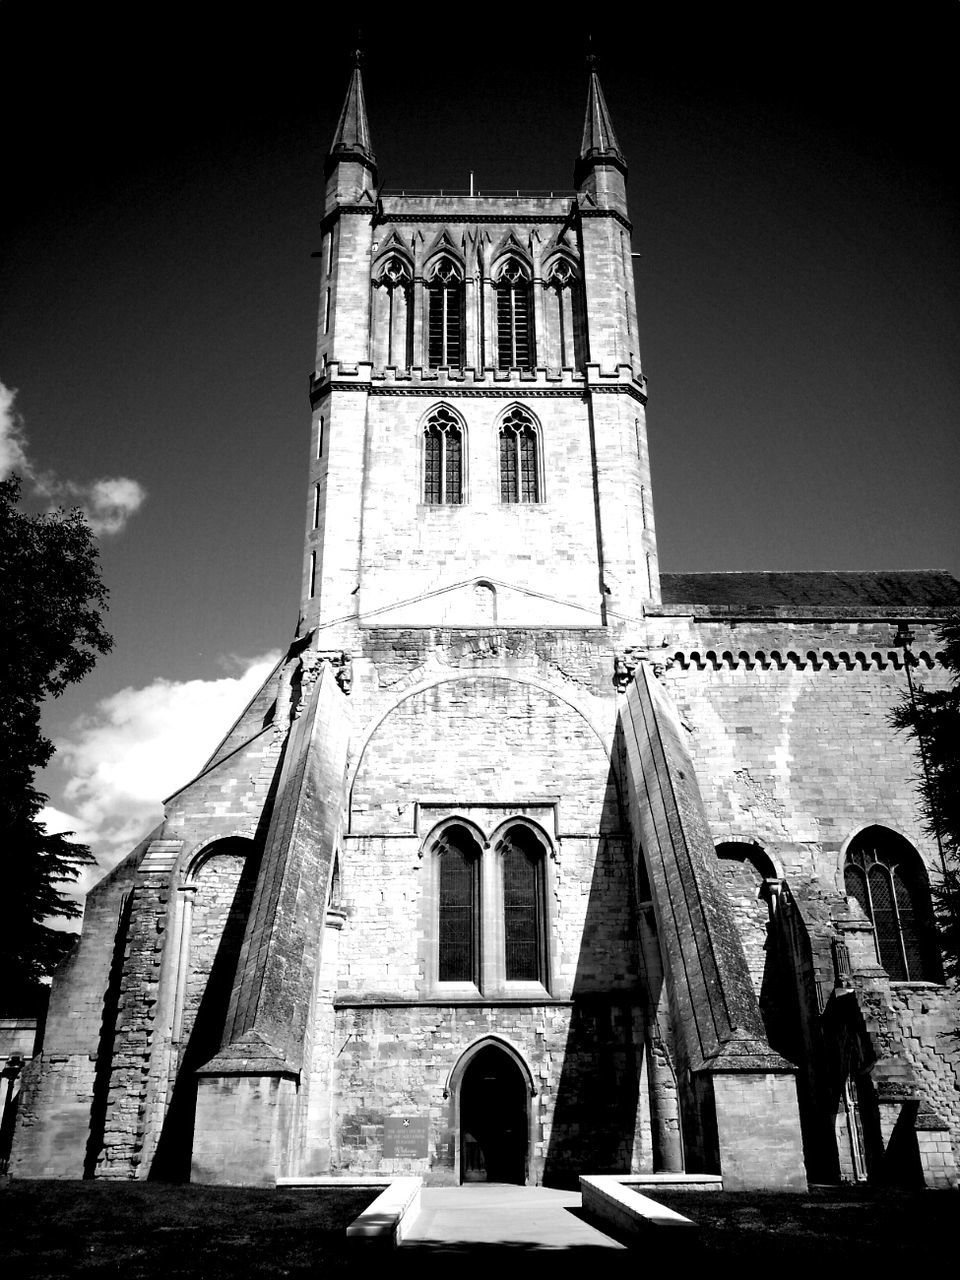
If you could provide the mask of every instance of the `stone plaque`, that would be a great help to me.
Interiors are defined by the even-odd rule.
[[[427,1157],[429,1150],[429,1133],[430,1121],[427,1115],[385,1117],[384,1125],[383,1158],[414,1158]]]

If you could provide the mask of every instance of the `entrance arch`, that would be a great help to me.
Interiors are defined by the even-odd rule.
[[[453,1126],[457,1138],[458,1170],[461,1183],[492,1182],[525,1185],[529,1180],[531,1151],[531,1098],[534,1092],[533,1082],[526,1064],[509,1044],[492,1037],[478,1042],[465,1052],[451,1074],[449,1085],[453,1112]]]

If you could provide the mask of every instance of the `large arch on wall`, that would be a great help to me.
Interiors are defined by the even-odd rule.
[[[491,1050],[498,1051],[510,1062],[522,1079],[526,1097],[527,1121],[524,1183],[530,1185],[534,1180],[534,1154],[538,1119],[536,1101],[538,1097],[538,1090],[532,1070],[521,1050],[505,1037],[494,1033],[479,1036],[464,1049],[447,1075],[443,1093],[449,1107],[449,1125],[454,1147],[454,1165],[458,1178],[462,1178],[462,1088],[469,1069],[481,1055]]]
[[[568,691],[555,686],[552,682],[527,673],[522,676],[504,667],[462,669],[436,675],[406,689],[363,728],[357,753],[348,771],[348,814],[352,809],[354,788],[361,771],[367,750],[377,732],[393,712],[406,701],[442,684],[472,679],[492,679],[535,688],[558,699],[583,719],[597,740],[606,757],[608,764],[612,764],[612,732],[607,736],[583,708],[570,698]],[[622,804],[620,781],[614,770],[613,779],[618,801]]]
[[[256,841],[249,833],[222,835],[195,848],[184,861],[184,878],[179,887],[179,913],[175,935],[176,967],[170,1037],[171,1058],[175,1066],[175,1076],[149,1176],[174,1181],[189,1179],[196,1097],[196,1070],[219,1049],[252,899],[258,862]]]

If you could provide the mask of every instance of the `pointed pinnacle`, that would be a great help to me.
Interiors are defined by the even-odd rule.
[[[596,70],[591,68],[587,105],[580,156],[580,160],[599,155],[613,156],[623,162],[624,158],[615,134]],[[595,64],[596,60],[591,54],[587,60]]]
[[[360,50],[355,54],[355,62],[349,86],[330,150],[331,157],[344,152],[360,156],[374,163],[375,159],[370,137],[360,66]]]

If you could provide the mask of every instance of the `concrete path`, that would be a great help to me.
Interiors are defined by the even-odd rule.
[[[565,1253],[581,1262],[592,1256],[611,1262],[616,1255],[628,1256],[627,1248],[580,1217],[581,1199],[579,1192],[493,1184],[478,1184],[452,1188],[423,1188],[422,1210],[400,1248],[425,1254],[473,1254],[491,1252],[504,1255],[518,1251]]]

